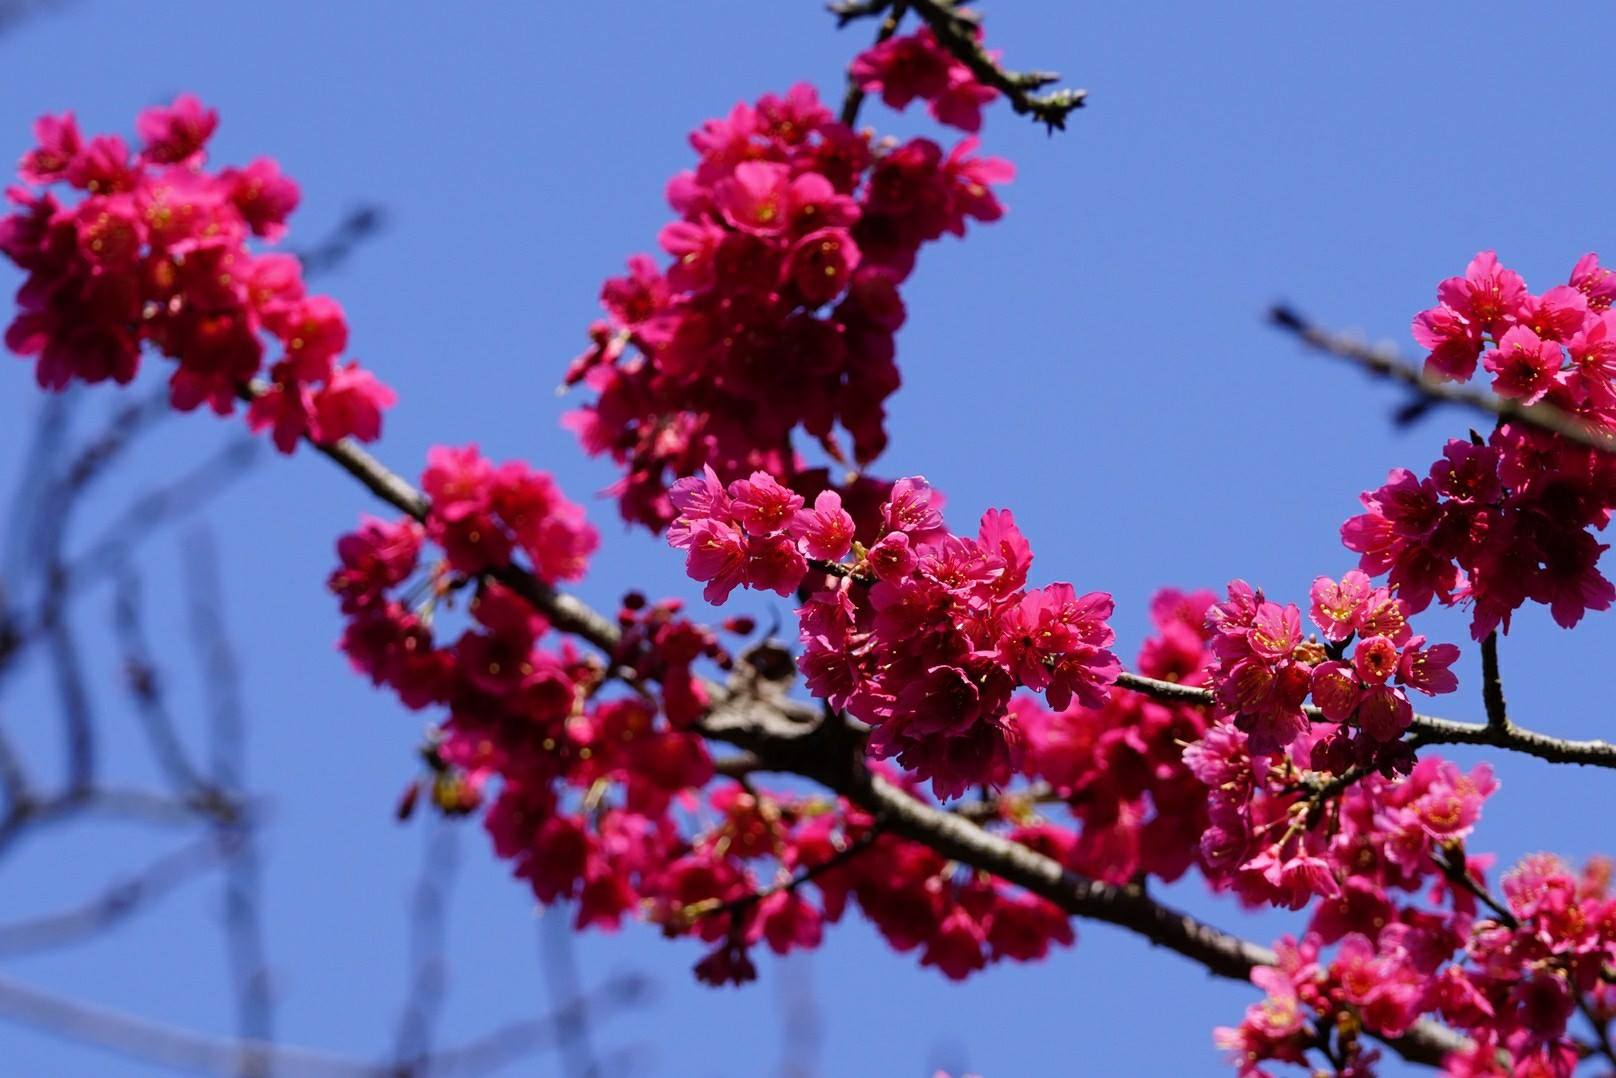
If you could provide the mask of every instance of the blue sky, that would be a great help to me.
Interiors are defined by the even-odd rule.
[[[1335,529],[1390,466],[1424,467],[1471,419],[1444,411],[1405,431],[1389,424],[1398,396],[1299,348],[1261,324],[1266,305],[1285,298],[1324,322],[1399,341],[1438,281],[1490,246],[1539,289],[1561,281],[1584,250],[1613,250],[1606,206],[1616,164],[1597,90],[1616,14],[1588,5],[1574,18],[1522,18],[1518,5],[1242,5],[986,4],[990,39],[1012,66],[1058,68],[1093,96],[1058,137],[995,109],[983,141],[1018,166],[1005,221],[927,250],[910,288],[885,473],[927,475],[963,521],[989,506],[1013,507],[1037,554],[1034,575],[1114,592],[1124,650],[1132,658],[1157,586],[1217,586],[1238,575],[1297,599],[1314,576],[1350,566]],[[579,500],[611,481],[558,427],[554,387],[594,313],[599,280],[655,241],[665,179],[689,160],[685,131],[736,102],[807,78],[831,94],[869,28],[838,32],[814,2],[462,5],[411,3],[131,4],[78,0],[0,37],[0,159],[22,153],[34,115],[73,107],[87,129],[128,131],[140,106],[190,89],[221,109],[216,161],[272,154],[305,190],[293,241],[318,238],[356,203],[380,204],[389,227],[321,285],[349,311],[353,352],[400,392],[380,454],[413,475],[430,444],[467,442],[550,469]],[[206,511],[226,569],[225,602],[244,670],[253,781],[275,804],[266,850],[268,939],[287,1039],[362,1056],[386,1051],[404,987],[406,909],[424,836],[390,821],[422,721],[352,676],[333,648],[338,615],[322,588],[334,537],[372,506],[359,488],[309,454],[264,463]],[[657,981],[655,1001],[596,1030],[601,1051],[630,1050],[639,1074],[726,1076],[784,1073],[786,1011],[812,999],[822,1075],[925,1074],[938,1063],[1005,1075],[1221,1074],[1208,1030],[1236,1019],[1252,995],[1113,929],[1079,924],[1079,946],[1035,967],[998,967],[962,986],[946,983],[850,920],[811,958],[764,962],[758,985],[714,994],[687,975],[697,949],[639,929],[579,941],[585,983],[636,970]],[[0,964],[0,974],[164,1022],[223,1033],[230,1025],[215,881],[207,880],[94,945]],[[450,1041],[545,1008],[538,926],[529,900],[466,827],[452,906]],[[1601,734],[1614,618],[1596,615],[1570,635],[1532,608],[1502,647],[1511,705],[1522,721],[1567,735]],[[1604,776],[1507,759],[1476,845],[1512,858],[1543,847],[1578,856],[1599,848]],[[84,828],[27,846],[0,866],[0,916],[7,919],[82,897],[160,849],[143,836]],[[605,605],[627,586],[700,600],[659,542],[620,530],[609,503],[590,500],[606,542],[582,594]],[[194,462],[234,430],[200,417],[167,425],[81,523],[81,542],[133,492]],[[190,716],[201,708],[186,650],[178,541],[165,535],[141,551],[158,641],[175,640],[174,691]],[[3,1027],[7,1070],[32,1074],[152,1073],[18,1028]],[[22,363],[0,370],[0,455],[11,483],[39,397]],[[8,722],[37,734],[54,708],[42,670],[29,668],[4,701]],[[1189,884],[1174,899],[1265,940],[1292,922],[1245,917]],[[108,725],[128,722],[101,646],[95,691]],[[1469,647],[1448,715],[1477,717],[1475,656]],[[81,604],[81,632],[104,637],[111,597],[98,591]],[[127,730],[108,755],[116,774],[147,775]],[[1439,611],[1419,626],[1436,639],[1466,640],[1462,617]],[[864,119],[884,129],[916,129],[873,104]],[[552,1056],[510,1073],[562,1074]],[[116,403],[92,394],[89,417]]]

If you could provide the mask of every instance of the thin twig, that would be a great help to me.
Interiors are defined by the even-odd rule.
[[[1017,114],[1029,115],[1046,126],[1050,132],[1064,129],[1067,117],[1086,103],[1087,91],[1080,89],[1058,89],[1042,93],[1035,92],[1060,80],[1057,73],[1036,71],[1018,72],[1003,68],[983,46],[977,17],[949,0],[910,0],[914,11],[928,23],[939,42],[973,73],[979,81],[1000,91]]]
[[[242,712],[239,670],[221,608],[222,585],[216,549],[207,531],[192,531],[184,545],[185,584],[191,633],[208,700],[210,747],[209,786],[234,802],[245,798],[245,724]],[[220,843],[231,849],[224,880],[224,929],[235,989],[238,1032],[246,1046],[273,1041],[273,994],[265,948],[262,920],[261,875],[254,835],[243,820],[232,816],[214,820]],[[243,1050],[240,1073],[254,1076],[269,1073],[267,1060],[255,1048]]]
[[[600,1078],[601,1070],[593,1045],[591,1010],[587,998],[582,994],[570,913],[562,906],[551,906],[540,920],[541,949],[546,981],[556,1022],[557,1047],[566,1073],[581,1078]]]
[[[870,848],[883,833],[879,825],[864,832],[838,849],[828,858],[766,887],[727,901],[714,902],[687,914],[693,921],[726,916],[739,916],[775,894],[794,892],[802,886],[841,867]]]
[[[349,211],[327,235],[312,245],[290,252],[301,262],[304,280],[308,280],[333,271],[347,261],[363,243],[373,238],[383,229],[386,217],[379,205],[363,204]]]
[[[127,562],[133,549],[156,530],[194,511],[240,477],[258,458],[261,448],[256,440],[244,438],[230,441],[195,468],[173,481],[144,492],[135,498],[83,552],[71,559],[65,571],[65,587],[76,592]]]
[[[0,925],[0,955],[11,956],[55,949],[99,936],[219,863],[222,851],[215,836],[209,836],[166,855],[134,874],[115,880],[95,896],[77,906]]]
[[[1462,848],[1455,846],[1432,853],[1432,860],[1451,885],[1467,892],[1489,909],[1500,923],[1512,930],[1520,928],[1519,920],[1503,901],[1495,896],[1471,875]]]
[[[434,820],[426,831],[421,869],[410,902],[409,916],[411,977],[408,993],[395,1035],[394,1057],[401,1070],[420,1067],[421,1061],[430,1056],[436,1027],[442,1012],[447,981],[448,927],[448,899],[458,861],[458,829],[451,820]]]
[[[842,5],[842,11],[832,4],[832,11],[839,16],[839,25],[845,25],[854,18],[877,14],[890,6],[890,10],[882,22],[875,39],[876,46],[891,38],[896,32],[906,10],[907,0],[878,0],[874,3]],[[866,95],[850,72],[840,114],[840,122],[849,127],[854,127]],[[854,8],[861,9],[852,14]]]
[[[236,1078],[243,1053],[261,1057],[273,1073],[308,1078],[408,1078],[414,1076],[474,1075],[487,1073],[554,1041],[558,1020],[552,1016],[512,1023],[423,1060],[417,1069],[401,1072],[392,1065],[367,1062],[316,1049],[266,1043],[249,1043],[149,1021],[126,1013],[43,992],[0,975],[0,1016],[72,1040],[92,1045],[120,1055],[180,1071]],[[624,979],[608,985],[595,1002],[597,1006],[622,1007],[639,1003],[647,992],[644,980]]]
[[[1352,362],[1371,375],[1408,386],[1428,400],[1463,406],[1508,421],[1518,422],[1560,436],[1579,445],[1609,453],[1616,453],[1616,437],[1576,416],[1545,404],[1523,405],[1490,392],[1429,378],[1407,362],[1396,350],[1319,328],[1290,307],[1276,306],[1269,311],[1270,321],[1315,349]]]
[[[168,707],[161,676],[154,662],[145,632],[140,581],[131,568],[124,566],[118,573],[114,604],[114,631],[120,643],[125,681],[156,763],[177,793],[188,794],[209,789],[208,785],[192,762]]]

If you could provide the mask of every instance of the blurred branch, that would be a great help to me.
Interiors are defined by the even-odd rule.
[[[1269,321],[1318,351],[1349,361],[1374,377],[1404,385],[1428,401],[1458,405],[1494,416],[1500,420],[1517,422],[1558,435],[1574,443],[1609,453],[1616,453],[1616,437],[1577,417],[1546,404],[1525,405],[1487,391],[1427,377],[1389,346],[1370,344],[1356,337],[1322,329],[1288,306],[1278,305],[1269,310]]]
[[[34,17],[62,10],[70,6],[71,0],[0,0],[0,38],[14,31],[21,25]]]
[[[7,577],[40,581],[41,594],[32,616],[19,608],[14,593],[0,582],[0,677],[9,672],[19,653],[52,633],[53,627],[65,622],[67,602],[104,577],[121,571],[137,546],[157,530],[199,508],[233,481],[255,460],[259,447],[252,439],[236,439],[179,479],[139,494],[82,554],[69,558],[63,552],[72,511],[90,486],[151,422],[151,401],[120,409],[97,436],[58,474],[53,460],[61,455],[63,433],[37,433],[27,466],[52,479],[37,483],[25,482],[12,506],[12,527],[7,539]],[[77,653],[70,633],[62,628],[54,642],[57,662],[69,664],[62,676],[68,676]],[[65,429],[66,413],[62,408],[47,408],[37,426],[41,432]],[[89,705],[86,698],[64,714],[75,722]]]
[[[570,912],[563,906],[551,906],[540,920],[540,929],[545,977],[551,1000],[558,1050],[566,1073],[577,1078],[600,1078],[602,1072],[593,1050],[589,1001],[581,992]]]
[[[71,790],[43,798],[31,796],[11,806],[0,820],[0,857],[9,852],[21,837],[44,827],[94,817],[158,825],[181,826],[195,823],[198,818],[198,804],[193,801],[137,789],[96,787],[82,790]]]
[[[191,761],[168,708],[161,675],[153,660],[144,629],[140,581],[126,564],[119,570],[114,603],[114,631],[121,648],[124,680],[159,768],[177,792],[189,793],[207,789],[207,784]]]
[[[568,1019],[563,1013],[514,1022],[454,1047],[438,1052],[415,1074],[441,1076],[484,1074],[498,1069],[534,1051],[558,1043]],[[614,978],[586,996],[578,998],[565,1010],[580,1009],[599,1016],[641,1005],[649,995],[650,985],[643,977],[628,975]]]
[[[233,801],[244,798],[245,734],[241,706],[240,674],[221,609],[222,586],[216,549],[207,531],[199,529],[191,533],[184,544],[185,586],[192,639],[208,702],[211,788]],[[213,820],[219,841],[231,851],[225,867],[224,926],[237,1003],[237,1027],[245,1045],[256,1045],[273,1040],[273,998],[263,939],[260,872],[254,833],[238,815],[225,815]],[[241,1074],[267,1074],[267,1064],[254,1049],[243,1048]]]
[[[777,998],[780,1010],[783,1035],[783,1050],[780,1071],[781,1078],[812,1078],[817,1072],[821,1046],[825,1035],[822,1011],[814,988],[813,967],[808,954],[804,953],[788,957],[780,963],[777,981]]]
[[[434,819],[427,832],[420,874],[411,900],[409,921],[411,974],[408,994],[402,1011],[395,1039],[394,1057],[400,1069],[417,1068],[430,1054],[435,1031],[441,1014],[447,986],[448,900],[458,863],[458,829],[451,820]]]
[[[89,1044],[131,1058],[186,1072],[236,1078],[242,1058],[260,1059],[269,1072],[302,1078],[418,1078],[485,1074],[555,1042],[563,1020],[553,1016],[515,1022],[422,1059],[410,1068],[369,1062],[315,1049],[209,1035],[144,1019],[119,1011],[43,992],[0,975],[0,1016],[63,1038]],[[608,983],[583,1004],[597,1011],[616,1011],[642,1003],[649,987],[641,978],[621,978]]]
[[[334,271],[347,261],[361,245],[381,232],[387,219],[380,206],[365,204],[350,210],[329,234],[311,246],[290,252],[301,261],[305,280]]]
[[[223,853],[216,838],[210,836],[171,852],[135,874],[114,881],[95,897],[75,907],[0,925],[0,955],[11,956],[59,948],[102,934],[218,864]]]
[[[313,1050],[264,1044],[251,1045],[231,1038],[221,1038],[149,1021],[118,1011],[38,991],[8,978],[0,977],[0,1016],[70,1039],[103,1048],[128,1057],[187,1072],[235,1077],[244,1050],[259,1056],[280,1072],[302,1078],[379,1078],[392,1072],[367,1063]]]
[[[85,679],[79,647],[69,624],[60,588],[52,586],[42,620],[51,658],[53,678],[61,711],[67,765],[66,786],[72,792],[87,790],[93,782],[96,762],[96,740],[92,705]]]
[[[30,784],[20,754],[5,731],[3,723],[0,723],[0,792],[4,797],[6,815],[13,813],[19,804],[28,801],[31,796]]]
[[[191,513],[220,493],[258,459],[261,448],[258,442],[250,438],[233,439],[195,468],[172,481],[149,489],[133,499],[83,552],[71,560],[65,571],[65,588],[76,591],[113,572],[128,559],[134,549],[155,531]]]

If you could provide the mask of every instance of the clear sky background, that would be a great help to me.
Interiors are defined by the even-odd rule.
[[[1261,313],[1274,299],[1406,347],[1408,319],[1479,249],[1494,247],[1539,290],[1562,281],[1584,250],[1613,254],[1609,206],[1616,156],[1601,87],[1616,15],[1600,5],[1524,19],[1518,5],[1213,5],[1025,2],[986,4],[990,40],[1011,66],[1059,69],[1093,96],[1056,138],[1000,107],[990,113],[985,147],[1018,165],[1004,222],[928,248],[910,287],[885,475],[922,473],[947,492],[956,524],[991,506],[1010,506],[1035,547],[1034,577],[1113,591],[1123,651],[1132,660],[1157,586],[1215,586],[1240,575],[1297,600],[1315,575],[1349,568],[1336,528],[1392,465],[1424,468],[1472,417],[1444,411],[1405,431],[1388,420],[1401,398],[1264,327]],[[138,3],[77,0],[0,36],[0,160],[19,156],[36,113],[75,108],[87,131],[130,131],[139,107],[190,89],[222,111],[215,161],[274,155],[305,190],[292,241],[315,240],[359,202],[383,206],[389,226],[320,286],[348,309],[354,353],[400,393],[379,452],[403,473],[417,475],[428,445],[477,439],[494,458],[521,457],[553,471],[600,525],[606,542],[582,594],[607,605],[628,585],[697,600],[674,555],[644,533],[626,534],[595,492],[613,477],[560,430],[554,386],[595,313],[599,281],[655,242],[666,178],[691,160],[684,133],[735,103],[807,78],[831,95],[870,27],[840,32],[812,0],[678,4]],[[339,618],[323,587],[335,537],[374,505],[353,482],[308,453],[265,462],[205,512],[226,566],[226,610],[244,665],[253,783],[275,806],[266,848],[268,936],[282,1035],[297,1043],[383,1058],[406,980],[406,900],[421,861],[422,828],[391,821],[422,722],[352,674],[333,648]],[[587,985],[633,970],[657,982],[654,1001],[593,1031],[601,1055],[625,1050],[636,1074],[732,1078],[784,1072],[788,1060],[824,1075],[926,1075],[939,1064],[1004,1076],[1223,1073],[1208,1031],[1236,1020],[1255,994],[1108,927],[1079,924],[1079,946],[1034,966],[999,965],[960,987],[888,949],[853,916],[813,956],[763,960],[757,985],[714,993],[688,975],[699,949],[640,928],[580,940],[577,957]],[[163,1022],[225,1034],[232,1021],[212,878],[86,947],[0,964],[0,974]],[[468,825],[452,900],[451,994],[442,1036],[455,1041],[548,1006],[532,902]],[[1569,635],[1532,607],[1501,648],[1510,702],[1521,721],[1564,735],[1608,735],[1613,617],[1596,615]],[[1610,848],[1608,775],[1500,759],[1503,782],[1474,845],[1511,859],[1543,847],[1575,856]],[[146,838],[104,828],[55,833],[0,863],[0,919],[80,900],[160,849]],[[201,710],[178,591],[180,546],[164,535],[140,555],[179,705],[190,720]],[[104,516],[146,484],[192,464],[236,429],[199,417],[173,422],[106,490]],[[160,1074],[9,1025],[0,1027],[0,1070],[16,1075]],[[40,398],[23,363],[0,367],[0,463],[13,483]],[[1442,702],[1453,718],[1479,717],[1476,664],[1461,615],[1432,612],[1420,631],[1466,644],[1461,693]],[[30,669],[4,700],[6,722],[39,735],[55,711],[42,670]],[[1171,897],[1219,923],[1268,941],[1295,920],[1245,917],[1191,881]],[[128,723],[102,646],[95,689],[107,724]],[[784,1015],[807,998],[817,1049],[788,1048]],[[84,635],[105,636],[110,596],[98,591],[80,606]],[[132,779],[150,774],[130,742],[109,766]],[[919,126],[872,103],[864,121],[904,132]],[[561,1075],[556,1057],[539,1055],[509,1073]],[[87,402],[90,417],[116,403],[106,392]]]

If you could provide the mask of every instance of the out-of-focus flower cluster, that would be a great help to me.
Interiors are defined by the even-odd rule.
[[[134,379],[146,344],[177,363],[169,381],[172,406],[186,412],[204,405],[228,415],[264,366],[268,340],[279,350],[270,357],[269,384],[250,406],[247,422],[255,429],[272,428],[275,445],[289,453],[303,435],[326,444],[350,435],[366,442],[379,437],[382,411],[394,403],[394,394],[354,362],[339,362],[349,336],[342,308],[329,297],[307,293],[297,257],[255,249],[280,239],[300,196],[297,186],[267,157],[240,168],[207,169],[205,148],[218,123],[217,113],[186,94],[167,106],[148,109],[137,120],[141,146],[134,154],[116,134],[84,138],[72,113],[42,117],[35,126],[36,143],[18,167],[23,184],[6,192],[16,210],[0,219],[0,251],[28,275],[18,294],[18,313],[5,332],[8,348],[35,361],[38,384],[58,391],[73,382],[126,384]],[[64,187],[73,193],[62,203],[54,192]]]

